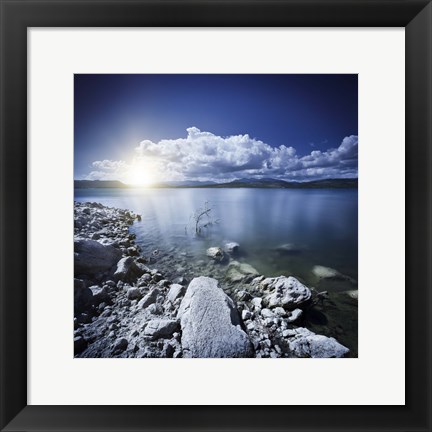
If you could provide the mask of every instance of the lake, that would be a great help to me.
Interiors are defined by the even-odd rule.
[[[142,220],[133,224],[129,230],[136,234],[136,243],[140,246],[143,255],[151,260],[151,267],[157,268],[174,280],[178,276],[184,276],[189,280],[196,276],[205,275],[212,276],[222,281],[227,267],[216,264],[205,255],[206,249],[212,246],[222,246],[229,240],[240,244],[237,260],[251,265],[261,274],[266,276],[293,275],[310,287],[333,293],[330,304],[325,311],[315,310],[307,315],[305,326],[316,332],[335,337],[351,349],[351,356],[357,356],[357,302],[344,295],[345,291],[357,289],[358,265],[358,189],[264,189],[242,188],[235,189],[189,188],[100,189],[75,189],[75,200],[83,202],[98,202],[108,206],[132,210],[142,216]],[[215,222],[202,230],[200,236],[196,236],[193,215],[199,209],[204,207],[206,202],[211,209],[210,218],[202,218],[202,225],[208,222]],[[329,267],[341,273],[345,277],[334,279],[320,279],[311,270],[317,265]]]

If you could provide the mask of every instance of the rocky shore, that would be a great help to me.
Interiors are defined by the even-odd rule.
[[[235,259],[240,246],[234,242],[213,246],[206,251],[210,267],[222,269],[215,274],[225,276],[216,278],[203,275],[191,279],[181,276],[172,280],[156,268],[151,256],[143,256],[128,228],[141,217],[127,210],[106,207],[98,203],[74,203],[74,351],[76,357],[174,357],[255,357],[264,358],[343,357],[349,355],[349,349],[332,337],[317,334],[301,325],[303,315],[311,308],[326,301],[327,293],[314,291],[293,276],[265,277],[248,264]],[[316,272],[319,277],[340,277],[328,269],[317,267]],[[349,295],[356,296],[356,291]]]

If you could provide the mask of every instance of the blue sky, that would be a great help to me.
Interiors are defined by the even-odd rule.
[[[166,180],[207,180],[224,181],[246,177],[269,177],[303,181],[322,178],[357,177],[358,92],[356,75],[124,75],[76,74],[75,78],[74,117],[74,134],[75,146],[74,175],[76,179],[116,179],[132,183],[147,183]]]

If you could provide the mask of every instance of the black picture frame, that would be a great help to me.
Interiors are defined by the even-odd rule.
[[[206,0],[195,1],[93,0],[1,0],[1,154],[0,213],[1,242],[0,305],[1,309],[0,424],[1,431],[94,431],[98,430],[149,431],[205,430],[218,431],[320,431],[335,430],[358,431],[431,431],[431,423],[431,127],[432,7],[429,0],[235,0],[230,2]],[[406,338],[406,404],[402,406],[37,406],[27,405],[27,144],[27,28],[32,27],[117,27],[163,26],[280,27],[405,27],[406,55]],[[237,391],[234,383],[227,383],[227,391]]]

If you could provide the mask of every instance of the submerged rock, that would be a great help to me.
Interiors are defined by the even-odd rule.
[[[260,284],[262,287],[271,291],[265,298],[270,308],[277,307],[282,307],[289,310],[294,309],[310,300],[312,295],[310,289],[304,285],[295,278],[291,276],[287,277],[282,276],[274,278],[265,278]]]
[[[281,254],[287,254],[285,255],[294,254],[298,254],[302,251],[301,250],[298,245],[297,245],[293,243],[284,243],[286,244],[279,245],[275,250]]]
[[[317,265],[313,267],[312,272],[314,275],[320,278],[339,278],[343,276],[343,275],[336,270],[329,267],[321,266],[322,265]]]
[[[241,281],[247,277],[254,277],[259,274],[257,270],[249,264],[245,263],[241,263],[237,261],[232,261],[229,265],[226,274],[226,278],[228,281],[236,283]]]
[[[234,303],[224,292],[215,279],[201,276],[192,280],[180,305],[178,316],[180,320],[182,333],[181,340],[184,357],[214,358],[227,357],[253,357],[253,349],[250,339],[241,327],[241,320]]]
[[[224,248],[227,253],[232,255],[238,252],[240,246],[238,243],[234,242],[227,242],[226,244],[225,242]]]
[[[209,257],[217,261],[222,261],[224,258],[224,254],[223,250],[219,247],[212,247],[207,249],[206,254]]]
[[[316,334],[304,328],[300,327],[299,328],[284,331],[283,335],[287,340],[288,345],[291,352],[295,357],[330,358],[339,358],[349,353],[349,349],[341,344],[334,338]]]
[[[342,292],[352,299],[357,300],[358,300],[358,290],[350,290]]]

